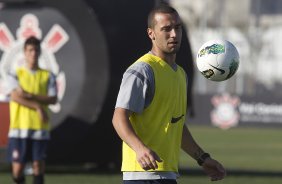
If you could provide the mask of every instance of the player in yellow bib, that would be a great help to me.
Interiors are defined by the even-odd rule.
[[[12,173],[13,179],[16,184],[25,184],[25,179],[23,170],[27,162],[32,161],[34,179],[33,184],[44,184],[44,173],[47,144],[50,137],[49,128],[50,130],[48,105],[56,103],[57,97],[57,92],[55,76],[51,72],[39,68],[38,61],[41,51],[40,44],[40,40],[34,37],[30,37],[25,41],[24,46],[25,63],[10,72],[8,79],[10,95],[10,123],[8,152],[9,160],[12,164]]]
[[[168,183],[175,184],[178,176],[178,163],[180,148],[197,161],[212,180],[214,181],[223,179],[225,175],[225,169],[219,162],[215,160],[198,145],[193,138],[184,122],[186,117],[187,107],[187,77],[185,72],[180,66],[175,63],[176,53],[180,48],[182,36],[182,23],[176,10],[167,5],[161,5],[152,10],[148,17],[148,35],[152,42],[152,47],[151,51],[141,57],[127,69],[123,76],[117,100],[113,117],[113,126],[120,137],[123,141],[123,153],[122,168],[124,184],[143,184],[147,183],[161,184]]]

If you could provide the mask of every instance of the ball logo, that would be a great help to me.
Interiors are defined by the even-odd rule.
[[[213,44],[210,46],[208,46],[200,50],[199,55],[198,53],[198,57],[202,57],[203,55],[210,54],[217,54],[224,53],[225,51],[225,46],[221,44]]]
[[[31,36],[34,36],[41,40],[42,40],[41,45],[41,55],[39,59],[39,66],[54,73],[56,76],[58,92],[58,103],[54,105],[50,105],[50,109],[55,113],[61,110],[60,100],[61,101],[64,95],[66,86],[66,81],[64,71],[61,70],[54,54],[61,49],[68,41],[69,37],[65,30],[58,24],[54,24],[44,38],[42,38],[42,33],[38,19],[34,14],[26,14],[21,18],[19,27],[16,32],[16,40],[13,36],[11,32],[4,22],[0,22],[0,50],[3,51],[2,57],[0,61],[0,101],[7,101],[8,99],[5,92],[5,81],[9,71],[14,70],[15,68],[24,64],[23,44],[26,39]]]
[[[224,94],[220,96],[213,96],[211,100],[211,101],[215,108],[212,111],[210,115],[211,115],[211,118],[212,124],[223,129],[227,129],[235,126],[238,124],[240,116],[239,117],[239,113],[236,109],[237,106],[239,105],[240,101],[238,97],[232,97],[228,94]]]
[[[227,77],[228,78],[232,77],[236,72],[239,66],[239,60],[234,58],[230,64],[229,68],[230,72]]]
[[[220,72],[222,76],[225,72],[225,70],[221,69],[210,64],[209,65]]]

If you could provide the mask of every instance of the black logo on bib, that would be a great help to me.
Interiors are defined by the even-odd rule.
[[[182,114],[181,116],[174,118],[173,116],[171,119],[171,123],[176,123],[185,115]]]

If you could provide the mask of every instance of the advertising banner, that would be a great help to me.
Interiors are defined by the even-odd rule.
[[[282,126],[282,104],[281,99],[270,96],[263,97],[259,98],[255,97],[242,96],[226,93],[221,94],[207,95],[194,95],[195,111],[195,117],[186,119],[188,123],[212,125],[224,129],[228,129],[232,127],[243,126]]]

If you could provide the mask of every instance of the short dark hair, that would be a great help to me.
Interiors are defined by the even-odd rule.
[[[24,44],[24,49],[25,49],[27,45],[33,45],[39,48],[40,48],[40,43],[41,43],[39,39],[34,36],[29,36],[31,37],[27,38]]]
[[[159,5],[151,10],[148,16],[147,24],[148,28],[153,28],[156,23],[155,20],[155,15],[158,13],[174,14],[178,15],[178,13],[174,8],[170,6],[166,3],[163,3]]]

